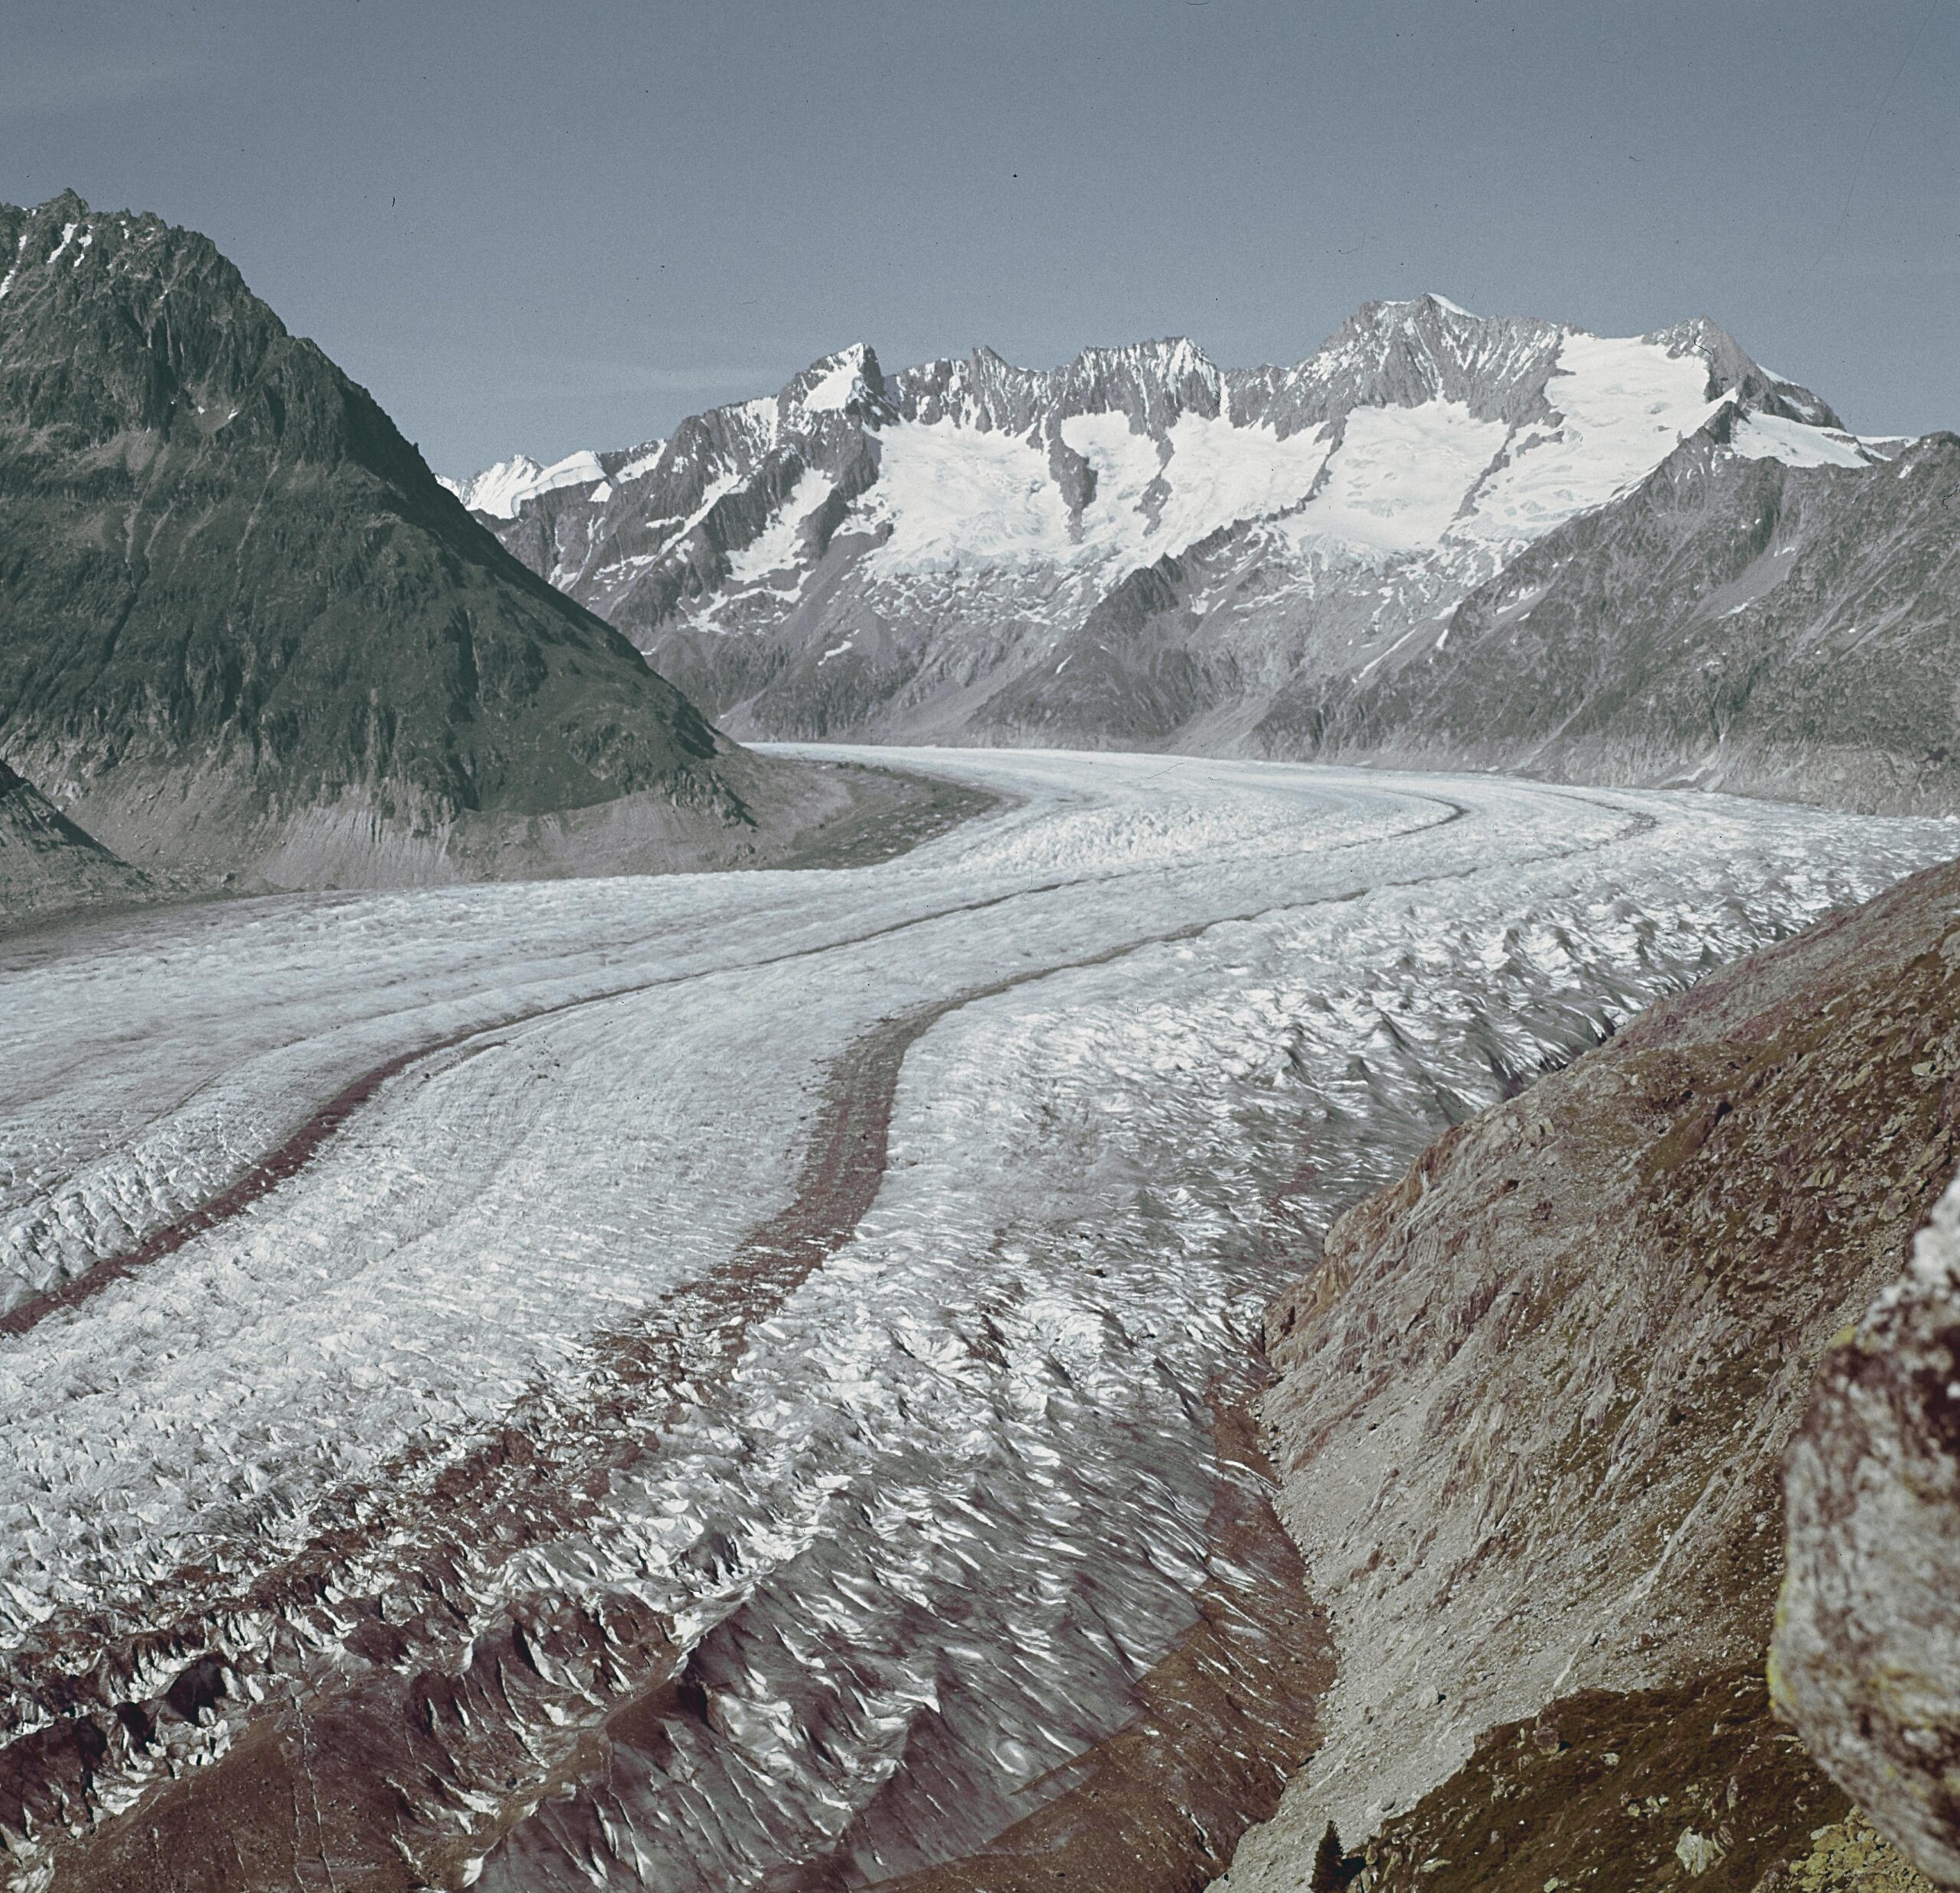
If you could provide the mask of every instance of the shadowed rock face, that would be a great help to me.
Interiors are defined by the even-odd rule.
[[[1578,1775],[1497,1823],[1504,1844],[1439,1838],[1492,1790],[1465,1787],[1478,1738],[1495,1725],[1582,1721],[1596,1776],[1606,1750],[1630,1754],[1651,1708],[1731,1679],[1725,1770],[1775,1737],[1758,1689],[1780,1568],[1779,1467],[1831,1337],[1896,1276],[1906,1246],[1960,1156],[1960,865],[1932,869],[1651,1009],[1606,1045],[1442,1139],[1406,1179],[1336,1224],[1319,1267],[1268,1317],[1279,1385],[1268,1402],[1287,1520],[1335,1625],[1339,1681],[1323,1708],[1327,1741],[1272,1823],[1243,1844],[1228,1881],[1236,1893],[1295,1885],[1331,1816],[1352,1846],[1376,1833],[1401,1865],[1383,1886],[1524,1885],[1470,1871],[1517,1854],[1538,1877],[1616,1885],[1612,1824],[1570,1818]],[[1902,1297],[1826,1368],[1819,1407],[1792,1457],[1793,1536],[1809,1544],[1785,1634],[1805,1653],[1785,1689],[1828,1727],[1842,1727],[1864,1704],[1853,1663],[1898,1656],[1918,1619],[1953,1593],[1915,1586],[1952,1574],[1953,1463],[1945,1434],[1945,1316]],[[1713,1755],[1667,1761],[1658,1734],[1641,1737],[1645,1799],[1666,1793],[1668,1816],[1746,1861],[1798,1865],[1828,1802],[1808,1767],[1733,1816]],[[1951,1707],[1890,1685],[1891,1741],[1915,1725],[1951,1738]],[[1896,1599],[1867,1623],[1849,1586],[1890,1584]],[[1910,1487],[1872,1488],[1862,1436]],[[1936,1822],[1949,1816],[1929,1797],[1938,1757],[1922,1748],[1919,1801]],[[1875,1798],[1871,1811],[1903,1843],[1909,1824]],[[1856,1793],[1866,1778],[1821,1749]],[[1461,1867],[1419,1872],[1432,1854]]]
[[[37,919],[69,908],[105,901],[141,899],[151,890],[147,878],[122,862],[52,806],[33,786],[3,763],[0,763],[0,916],[12,922]]]
[[[1825,1356],[1809,1410],[1787,1458],[1787,1567],[1774,1649],[1777,1703],[1824,1767],[1927,1875],[1942,1887],[1960,1886],[1960,1192],[1949,1190],[1918,1239],[1906,1277],[1880,1296],[1852,1335]]]
[[[721,859],[769,848],[799,772],[736,751],[613,630],[524,568],[445,491],[384,413],[311,343],[292,336],[206,238],[145,216],[95,213],[71,193],[35,209],[0,208],[0,752],[96,838],[135,863],[284,884],[403,881]]]

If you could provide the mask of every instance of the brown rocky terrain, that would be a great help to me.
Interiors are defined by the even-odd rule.
[[[1929,1875],[1944,1887],[1960,1885],[1960,1192],[1950,1189],[1916,1243],[1913,1267],[1828,1355],[1802,1427],[1786,1460],[1786,1574],[1779,1605],[1772,1676],[1779,1706],[1831,1774]]]
[[[1440,1140],[1406,1178],[1336,1223],[1317,1267],[1269,1314],[1269,1343],[1279,1378],[1266,1407],[1286,1522],[1303,1550],[1313,1595],[1331,1613],[1339,1678],[1320,1708],[1325,1740],[1271,1823],[1248,1836],[1225,1883],[1236,1893],[1302,1887],[1331,1820],[1378,1887],[1461,1888],[1909,1886],[1914,1878],[1772,1718],[1762,1677],[1783,1564],[1779,1470],[1831,1339],[1899,1275],[1908,1244],[1960,1159],[1960,864],[1930,870],[1652,1009],[1607,1045]]]

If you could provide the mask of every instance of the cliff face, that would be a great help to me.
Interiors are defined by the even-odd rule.
[[[1779,1705],[1833,1776],[1941,1886],[1960,1886],[1960,1186],[1955,1186],[1916,1240],[1913,1266],[1828,1356],[1786,1467],[1787,1566],[1773,1653]]]
[[[72,194],[32,210],[0,208],[0,754],[99,840],[139,865],[165,865],[202,878],[315,885],[717,861],[769,851],[805,787],[818,803],[837,798],[790,765],[754,757],[725,742],[620,635],[522,567],[446,492],[377,405],[309,342],[292,336],[207,238],[147,217],[95,213]]]
[[[1829,1339],[1898,1273],[1908,1240],[1960,1159],[1960,865],[1932,870],[1655,1008],[1599,1050],[1442,1139],[1406,1179],[1336,1224],[1318,1267],[1268,1318],[1278,1385],[1267,1405],[1288,1522],[1334,1622],[1340,1678],[1325,1706],[1328,1741],[1273,1823],[1243,1845],[1227,1883],[1236,1891],[1297,1886],[1330,1818],[1352,1844],[1373,1835],[1377,1887],[1628,1886],[1692,1855],[1707,1885],[1750,1888],[1779,1863],[1795,1874],[1848,1804],[1775,1730],[1760,1679],[1782,1561],[1778,1468]]]

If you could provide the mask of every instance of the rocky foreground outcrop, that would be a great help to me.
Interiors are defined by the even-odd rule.
[[[1882,1294],[1852,1335],[1831,1350],[1787,1463],[1787,1569],[1774,1648],[1777,1702],[1826,1768],[1928,1875],[1944,1887],[1960,1887],[1960,1185],[1942,1198],[1905,1278]]]
[[[1376,1888],[1717,1887],[1908,1885],[1913,1875],[1773,1716],[1762,1675],[1783,1561],[1779,1470],[1831,1340],[1898,1276],[1909,1241],[1960,1161],[1960,864],[1931,870],[1655,1008],[1599,1050],[1442,1139],[1404,1180],[1336,1223],[1318,1267],[1268,1317],[1278,1384],[1266,1407],[1287,1522],[1333,1623],[1340,1679],[1322,1706],[1326,1741],[1270,1824],[1247,1836],[1226,1884],[1236,1893],[1302,1888],[1330,1820]],[[1953,1483],[1948,1326],[1910,1291],[1888,1302],[1825,1375],[1826,1407],[1875,1437],[1918,1401],[1925,1437],[1890,1448],[1910,1502],[1864,1483],[1860,1454],[1813,1420],[1796,1451],[1797,1521],[1815,1524],[1818,1550],[1792,1574],[1783,1687],[1809,1728],[1890,1714],[1877,1745],[1920,1774],[1898,1794],[1940,1816],[1932,1779],[1945,1766],[1952,1721],[1899,1682],[1896,1665],[1944,1604],[1952,1640],[1952,1537],[1900,1538]],[[1854,1622],[1876,1643],[1880,1681],[1858,1689],[1818,1650]],[[1822,1752],[1888,1831],[1905,1840],[1913,1823],[1825,1738]],[[1878,1623],[1846,1587],[1883,1578],[1906,1588]],[[1911,1365],[1872,1366],[1881,1332]]]

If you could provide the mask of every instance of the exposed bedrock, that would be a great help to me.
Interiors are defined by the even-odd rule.
[[[1381,1888],[1650,1885],[1660,1870],[1748,1892],[1775,1869],[1797,1886],[1852,1884],[1808,1865],[1828,1828],[1838,1865],[1861,1849],[1907,1873],[1844,1800],[1775,1725],[1761,1679],[1781,1568],[1779,1468],[1832,1339],[1889,1283],[1960,1156],[1960,865],[1932,869],[1656,1006],[1599,1049],[1441,1139],[1407,1176],[1334,1224],[1319,1265],[1267,1318],[1278,1382],[1266,1405],[1286,1519],[1333,1620],[1339,1679],[1323,1706],[1325,1742],[1274,1819],[1241,1846],[1227,1883],[1238,1893],[1302,1887],[1330,1819]],[[1794,1556],[1784,1689],[1834,1773],[1896,1837],[1920,1850],[1949,1820],[1954,1705],[1925,1678],[1954,1676],[1955,1532],[1951,1221],[1943,1218],[1911,1279],[1827,1365],[1816,1410],[1792,1456]],[[1919,1852],[1944,1873],[1960,1856]]]
[[[1854,1332],[1829,1352],[1786,1464],[1787,1571],[1779,1611],[1773,1675],[1778,1705],[1826,1769],[1924,1872],[1942,1886],[1960,1886],[1960,1185],[1942,1198],[1904,1278],[1881,1294]]]
[[[70,908],[96,903],[139,900],[152,890],[149,878],[122,861],[56,809],[34,786],[0,762],[0,919],[15,923],[38,920]]]

